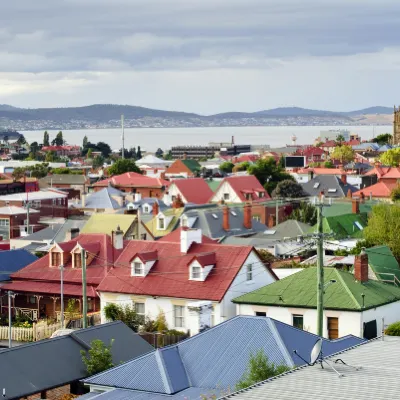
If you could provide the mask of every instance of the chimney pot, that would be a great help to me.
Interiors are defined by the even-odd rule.
[[[120,226],[117,226],[117,228],[113,236],[113,245],[115,249],[120,250],[123,248],[123,241],[124,233],[120,228]]]
[[[228,208],[227,206],[223,208],[223,228],[225,231],[229,231],[230,229],[230,221],[229,210],[229,206]]]
[[[359,255],[355,257],[354,270],[355,279],[360,282],[363,283],[368,281],[368,256],[363,249],[360,255]]]

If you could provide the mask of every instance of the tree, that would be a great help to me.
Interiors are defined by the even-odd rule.
[[[161,148],[158,148],[155,154],[155,156],[159,158],[163,157],[164,152],[163,151]]]
[[[92,166],[95,168],[98,168],[103,166],[105,161],[104,157],[103,157],[100,155],[99,155],[95,157],[92,162]]]
[[[27,144],[27,142],[23,134],[21,134],[18,138],[17,143],[20,147],[21,146],[25,144]]]
[[[315,225],[317,222],[317,209],[312,204],[305,202],[301,202],[299,207],[294,209],[293,210],[289,217],[289,219],[291,219],[299,221],[299,222],[306,223],[311,225]]]
[[[288,371],[291,369],[285,365],[276,365],[269,361],[263,350],[259,350],[255,355],[251,354],[250,357],[247,370],[239,381],[236,385],[236,390],[244,389],[259,382],[263,381]]]
[[[171,150],[167,150],[169,151],[165,154],[164,155],[164,160],[171,160],[173,159],[172,155],[172,151]]]
[[[395,148],[387,151],[380,156],[380,160],[383,165],[391,166],[395,167],[399,166],[400,160],[400,148]]]
[[[123,174],[127,172],[132,172],[141,173],[141,170],[137,166],[133,160],[129,159],[118,159],[109,169],[109,174],[112,175],[118,175]]]
[[[96,150],[101,151],[103,157],[108,158],[111,153],[112,152],[110,147],[107,143],[103,142],[99,142],[95,145],[95,149],[98,149]]]
[[[19,180],[25,176],[26,172],[26,168],[22,167],[15,167],[13,171],[12,176],[14,179],[15,180]]]
[[[399,185],[393,189],[391,193],[391,200],[394,202],[396,202],[400,200],[400,185]]]
[[[225,173],[231,173],[234,167],[234,164],[231,162],[223,162],[219,167],[220,171],[221,171]]]
[[[49,151],[46,153],[45,160],[47,162],[54,162],[56,160],[57,156],[55,152],[53,151]]]
[[[136,147],[132,147],[134,148],[131,148],[131,157],[136,160],[137,158],[137,156]]]
[[[64,143],[64,141],[62,131],[59,131],[56,136],[54,140],[53,138],[52,145],[58,146],[62,146]]]
[[[7,135],[5,135],[3,139],[4,143],[7,144],[8,144],[9,140],[9,136]]]
[[[93,151],[90,147],[87,153],[87,157],[88,159],[92,158],[92,153]]]
[[[396,204],[395,205],[383,204],[379,204],[374,206],[368,222],[368,226],[364,228],[364,238],[373,245],[385,245],[389,246],[396,258],[400,259],[400,238],[399,234],[400,230],[400,206]]]
[[[304,192],[302,186],[298,183],[294,181],[290,180],[283,180],[278,183],[276,187],[272,193],[273,197],[278,198],[297,198],[302,197],[304,196]]]
[[[336,143],[338,146],[342,146],[342,144],[345,140],[344,136],[341,134],[339,134],[336,138]]]
[[[234,165],[232,172],[234,172],[247,171],[250,166],[250,163],[246,161],[241,163]]]
[[[392,336],[400,336],[400,322],[395,322],[388,326],[386,330],[385,331],[385,335]]]
[[[379,145],[383,145],[391,143],[393,136],[389,133],[384,133],[386,134],[381,134],[376,137],[371,141],[374,143],[378,143]]]
[[[139,326],[143,324],[144,320],[143,316],[137,314],[134,307],[129,305],[124,306],[110,303],[104,307],[104,314],[107,320],[112,321],[116,321],[118,320],[123,322],[134,331],[136,332],[139,330]]]
[[[333,165],[332,161],[328,160],[330,161],[326,161],[324,164],[324,168],[334,168],[334,163]]]
[[[43,146],[48,146],[50,145],[49,140],[49,135],[47,131],[44,132],[43,142]]]
[[[114,340],[112,339],[109,346],[106,346],[102,340],[96,339],[91,341],[90,348],[87,352],[83,350],[80,351],[82,356],[82,360],[86,367],[86,369],[89,375],[93,375],[114,367],[112,360],[112,345]]]
[[[138,146],[136,157],[136,159],[140,160],[142,158],[142,154],[140,146]]]
[[[86,135],[85,135],[82,142],[82,148],[85,149],[87,147],[88,143],[88,139]]]
[[[354,160],[354,152],[351,146],[345,145],[341,145],[343,146],[336,146],[331,156],[332,159],[338,160],[343,164],[348,163]]]
[[[36,142],[32,142],[30,146],[30,152],[34,154],[35,156],[36,154],[39,150],[39,146],[38,142],[34,141]]]

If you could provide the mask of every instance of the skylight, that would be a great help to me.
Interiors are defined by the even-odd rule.
[[[276,230],[267,230],[263,232],[265,233],[264,234],[268,235],[272,235],[276,233]]]
[[[217,215],[213,213],[212,216],[214,219],[218,219],[218,216]]]
[[[337,189],[335,188],[329,188],[328,191],[328,193],[336,193],[337,191]]]
[[[318,182],[316,182],[313,187],[316,188],[318,188],[320,185],[320,183]]]
[[[354,224],[359,230],[363,230],[364,229],[362,225],[357,221],[355,221]]]
[[[237,216],[237,213],[236,212],[232,210],[231,213],[233,216]]]

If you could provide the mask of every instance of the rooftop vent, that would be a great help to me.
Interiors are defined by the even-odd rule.
[[[329,188],[328,191],[328,193],[336,193],[337,191],[337,189],[335,188]]]

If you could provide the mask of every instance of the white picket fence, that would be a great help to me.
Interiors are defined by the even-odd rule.
[[[11,332],[11,339],[15,341],[35,341],[48,338],[57,330],[61,328],[61,324],[57,323],[49,325],[45,322],[33,323],[33,327],[29,328],[17,327],[12,327]],[[0,340],[9,340],[9,330],[8,326],[0,326]]]

